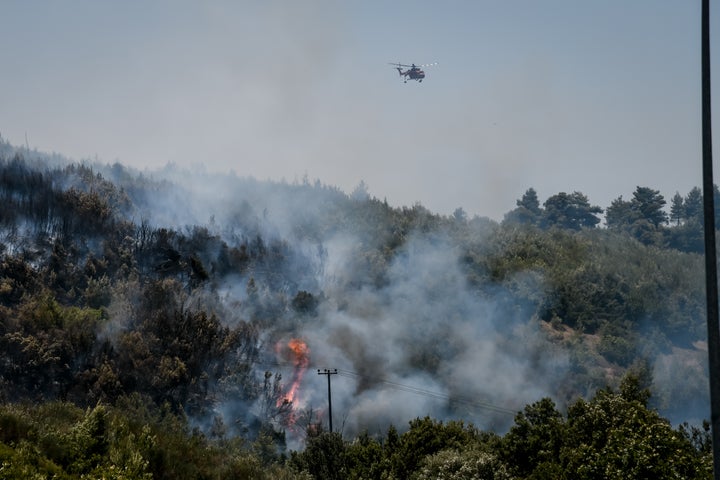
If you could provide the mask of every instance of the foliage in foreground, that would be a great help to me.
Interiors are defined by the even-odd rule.
[[[185,419],[167,409],[156,409],[148,402],[136,397],[124,399],[122,406],[110,407],[101,405],[83,410],[69,403],[51,402],[35,406],[10,404],[0,407],[0,478],[7,479],[49,478],[66,479],[92,478],[133,480],[166,479],[214,479],[237,478],[275,479],[301,479],[310,477],[303,474],[297,474],[274,459],[270,460],[254,453],[254,445],[247,445],[240,438],[211,440],[197,431],[189,428]]]
[[[184,226],[163,216],[166,204],[190,211],[197,199],[165,183],[134,177],[113,165],[111,182],[88,167],[74,166],[53,170],[31,166],[18,157],[0,161],[0,316],[0,420],[0,478],[378,478],[709,478],[708,437],[703,430],[687,427],[675,428],[647,405],[646,391],[627,381],[619,393],[600,389],[590,401],[569,399],[593,395],[602,384],[616,385],[621,373],[651,359],[674,364],[663,384],[679,391],[657,392],[653,399],[666,410],[701,401],[707,388],[698,345],[705,336],[698,190],[673,199],[669,226],[661,207],[666,203],[658,191],[639,186],[630,201],[616,200],[606,211],[607,229],[598,228],[600,210],[579,192],[554,194],[541,207],[534,191],[530,190],[501,224],[467,216],[460,209],[450,218],[435,215],[420,206],[396,209],[368,196],[350,197],[319,185],[266,186],[268,192],[290,191],[288,206],[298,206],[285,235],[276,235],[261,206],[237,200],[207,225]],[[330,300],[317,281],[319,267],[304,253],[309,242],[323,259],[325,242],[337,235],[356,239],[347,269],[353,273],[338,285],[335,301],[359,291],[381,292],[392,280],[392,267],[415,236],[455,253],[473,297],[491,299],[516,314],[518,323],[536,321],[569,353],[570,373],[553,387],[560,402],[571,404],[564,414],[547,398],[525,408],[503,438],[462,423],[417,418],[403,434],[391,427],[385,436],[347,439],[337,434],[310,432],[305,450],[282,456],[277,408],[278,374],[256,375],[263,352],[260,339],[289,331],[323,313]],[[254,419],[240,406],[217,431],[192,429],[186,415],[195,420],[211,418],[214,406],[228,399],[268,406]],[[419,370],[436,376],[439,351],[435,341],[404,352]],[[444,318],[465,314],[439,291],[437,298],[446,308]],[[227,284],[237,284],[240,295],[227,299]],[[235,182],[233,191],[257,188],[250,182]],[[510,349],[513,337],[507,334],[503,346]]]
[[[293,454],[290,462],[298,469],[306,470],[319,479],[464,479],[637,479],[709,479],[712,475],[712,463],[707,425],[702,429],[685,425],[675,429],[655,411],[647,407],[648,391],[641,387],[637,377],[627,376],[618,392],[608,389],[601,390],[589,401],[580,399],[573,403],[564,416],[547,397],[527,407],[516,415],[514,424],[504,436],[483,432],[459,422],[442,423],[428,418],[412,420],[409,430],[400,436],[392,427],[384,439],[371,439],[366,435],[347,442],[337,434],[325,433],[309,438],[306,450]]]
[[[0,478],[206,479],[242,478],[255,479],[439,479],[448,480],[477,479],[498,480],[521,479],[710,479],[713,471],[707,424],[704,430],[683,425],[676,429],[655,411],[647,407],[648,394],[636,377],[626,377],[619,392],[604,388],[590,400],[578,399],[563,415],[547,397],[527,407],[516,415],[514,424],[504,436],[483,431],[459,421],[441,422],[428,417],[414,419],[403,434],[391,426],[385,435],[375,438],[365,433],[349,440],[336,433],[309,431],[304,450],[291,452],[290,458],[272,448],[272,443],[262,437],[250,444],[237,437],[209,437],[189,427],[186,419],[167,408],[158,408],[137,396],[125,398],[115,407],[101,405],[83,410],[69,403],[51,402],[33,406],[7,403],[0,408]]]

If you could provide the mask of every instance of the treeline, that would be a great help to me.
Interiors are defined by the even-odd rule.
[[[130,173],[120,165],[104,168],[76,164],[45,169],[16,155],[0,160],[0,324],[0,401],[0,472],[16,477],[195,478],[542,478],[619,478],[623,468],[634,468],[639,478],[707,478],[707,439],[704,432],[690,427],[674,430],[658,411],[678,416],[705,405],[707,380],[702,345],[705,336],[701,220],[697,205],[698,189],[673,198],[669,216],[664,211],[665,201],[656,190],[638,187],[630,202],[619,198],[603,211],[578,192],[553,195],[541,205],[533,189],[528,190],[502,222],[467,216],[460,208],[451,216],[436,215],[420,205],[398,208],[366,195],[349,195],[319,184],[268,185],[274,199],[285,199],[289,213],[280,229],[270,224],[274,209],[245,201],[223,201],[202,224],[162,223],[152,212],[204,210],[205,204],[169,183]],[[320,286],[328,237],[352,236],[349,275],[333,279],[337,304],[357,292],[380,291],[392,283],[391,267],[411,239],[421,237],[453,252],[472,296],[493,301],[497,309],[512,313],[501,327],[506,348],[522,350],[510,333],[517,324],[533,324],[567,354],[568,366],[555,386],[559,408],[547,399],[528,406],[503,437],[464,424],[417,418],[403,434],[392,428],[380,436],[363,435],[349,439],[310,427],[305,450],[287,453],[285,437],[292,405],[282,404],[282,377],[274,370],[274,340],[317,320],[329,302]],[[403,347],[415,368],[429,376],[438,376],[438,361],[446,351],[441,340]],[[641,387],[613,391],[627,371],[654,372]],[[448,317],[463,315],[462,307],[450,307]],[[259,187],[254,182],[237,183],[249,191]],[[622,455],[618,449],[625,444],[638,448]],[[440,305],[443,293],[428,292]],[[599,228],[603,212],[608,228]]]
[[[352,439],[314,427],[307,429],[306,449],[278,456],[271,434],[263,433],[253,442],[228,436],[220,423],[207,436],[190,428],[182,417],[131,396],[113,406],[100,405],[83,410],[69,403],[49,402],[35,406],[7,405],[0,408],[0,472],[4,478],[207,479],[243,478],[264,479],[378,479],[423,479],[490,480],[533,479],[624,480],[628,478],[673,479],[712,479],[712,457],[708,424],[700,428],[683,425],[676,428],[646,405],[649,394],[637,376],[627,376],[617,391],[602,389],[590,400],[576,400],[563,415],[547,397],[523,408],[506,435],[485,432],[461,421],[441,422],[428,417],[414,419],[402,434],[392,424],[383,435],[371,436],[366,432]]]
[[[113,230],[118,219],[115,215],[126,212],[129,202],[124,193],[87,167],[72,165],[53,171],[31,169],[18,154],[11,159],[3,159],[0,177],[0,199],[3,205],[0,221],[0,227],[6,230],[5,236],[11,241],[21,235],[31,234],[36,237],[51,236],[63,242],[76,242],[92,235],[103,235]],[[26,232],[21,230],[25,227],[31,229]]]
[[[611,479],[646,478],[660,479],[679,478],[689,479],[712,478],[712,467],[708,426],[697,428],[683,425],[676,429],[645,404],[649,395],[637,376],[625,377],[618,391],[603,388],[589,401],[580,399],[569,406],[564,416],[551,400],[546,398],[527,406],[517,414],[510,430],[503,436],[481,431],[470,425],[455,421],[445,423],[427,418],[411,420],[408,431],[400,435],[393,426],[380,440],[366,434],[345,442],[338,434],[322,433],[309,437],[305,451],[292,454],[289,464],[297,470],[310,472],[313,478],[334,479],[476,479],[499,480],[522,479]]]
[[[572,230],[579,230],[583,228],[594,228],[601,222],[600,215],[605,213],[605,224],[609,230],[625,233],[646,245],[677,249],[686,252],[702,253],[704,249],[703,236],[703,196],[700,188],[694,187],[684,196],[677,191],[672,198],[668,214],[666,210],[667,202],[660,192],[651,188],[638,186],[628,201],[621,196],[617,198],[604,210],[596,205],[591,205],[587,197],[580,192],[567,193],[563,192],[550,196],[541,207],[536,191],[531,187],[517,202],[517,207],[505,215],[505,222],[532,225],[545,229],[555,227]],[[715,185],[714,190],[715,205],[720,205],[720,189]],[[720,210],[715,209],[715,225],[720,221]]]

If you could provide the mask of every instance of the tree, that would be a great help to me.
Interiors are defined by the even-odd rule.
[[[671,200],[670,220],[675,222],[676,225],[680,225],[682,220],[685,218],[685,206],[683,197],[677,191]]]
[[[408,478],[419,470],[422,463],[426,457],[446,449],[459,449],[473,442],[476,438],[476,433],[473,427],[465,426],[462,422],[452,421],[445,423],[427,417],[417,418],[410,422],[410,429],[400,437],[400,443],[395,451],[392,461],[393,474],[398,478]]]
[[[468,222],[467,221],[467,214],[465,211],[462,207],[459,207],[454,210],[452,217],[455,221],[462,223]]]
[[[304,290],[301,290],[296,294],[291,303],[292,308],[299,314],[311,316],[316,316],[319,302],[311,293]]]
[[[540,215],[541,211],[540,204],[538,198],[537,193],[534,188],[531,187],[525,192],[520,200],[516,201],[516,205],[525,209],[529,212],[535,215]]]
[[[552,400],[547,397],[535,403],[525,407],[524,411],[517,414],[514,425],[503,439],[501,449],[504,461],[510,466],[514,473],[521,477],[531,476],[534,471],[552,472],[557,475],[561,470],[560,459],[560,453],[564,444],[565,430],[565,422]]]
[[[532,224],[536,224],[539,222],[542,215],[542,210],[536,192],[533,188],[529,188],[520,199],[516,201],[517,208],[505,215],[505,221]]]
[[[684,220],[698,220],[702,225],[703,219],[703,194],[699,187],[693,187],[686,196],[684,202]]]
[[[387,462],[384,462],[383,447],[379,442],[369,436],[366,431],[361,433],[355,440],[347,444],[345,453],[347,468],[347,478],[354,479],[381,480],[383,472],[387,466]]]
[[[633,194],[633,198],[631,201],[631,207],[633,214],[632,223],[630,226],[630,232],[636,238],[647,245],[662,245],[665,239],[664,236],[663,224],[667,223],[667,214],[662,210],[666,203],[662,195],[656,190],[645,187],[638,186]]]
[[[647,245],[663,245],[665,240],[663,226],[668,220],[668,215],[662,210],[666,203],[659,191],[644,187],[638,186],[633,194],[633,198],[628,202],[620,197],[612,202],[611,206],[607,209],[606,222],[609,228],[624,231]],[[676,215],[679,215],[679,202],[676,198]]]
[[[600,390],[590,402],[580,399],[569,407],[566,434],[566,443],[562,454],[565,472],[572,473],[574,479],[622,479],[633,478],[672,479],[676,478],[691,479],[710,478],[704,469],[698,453],[687,438],[680,432],[673,429],[668,421],[645,405],[647,395],[631,381],[625,385],[622,393],[616,393],[609,389]]]
[[[598,391],[590,402],[580,398],[569,406],[566,419],[559,413],[550,399],[544,399],[528,407],[516,416],[515,423],[502,440],[501,447],[502,460],[518,478],[591,480],[636,478],[641,479],[711,479],[710,452],[705,448],[702,434],[697,432],[691,434],[685,429],[674,430],[668,421],[646,406],[649,396],[646,386],[647,379],[628,375],[622,381],[619,394],[608,388]],[[698,446],[693,445],[693,437]]]
[[[361,202],[369,200],[370,196],[369,194],[368,187],[364,180],[361,180],[357,186],[355,187],[350,196],[353,200]]]
[[[620,196],[612,201],[610,206],[606,209],[606,225],[610,228],[624,229],[633,222],[634,219],[631,202],[623,200],[622,196]]]
[[[543,222],[546,227],[556,226],[562,228],[574,230],[579,230],[583,228],[594,228],[600,221],[597,215],[602,214],[603,210],[598,206],[592,206],[585,195],[577,191],[570,194],[562,192],[552,196],[545,201],[544,205],[545,209],[543,217]]]
[[[302,453],[293,452],[291,459],[291,464],[299,471],[305,471],[309,473],[316,479],[339,480],[343,480],[347,478],[345,453],[345,445],[341,436],[336,432],[322,432],[315,436],[309,438],[305,449]]]
[[[633,210],[639,214],[639,217],[648,221],[656,228],[662,224],[667,223],[668,218],[662,207],[666,206],[666,202],[658,190],[654,190],[647,187],[643,187],[637,186],[631,201]]]
[[[460,450],[448,449],[426,457],[418,474],[414,478],[418,480],[509,480],[513,478],[508,471],[508,467],[494,454],[477,448]]]

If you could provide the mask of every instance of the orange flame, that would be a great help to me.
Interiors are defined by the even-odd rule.
[[[287,347],[284,353],[286,358],[292,361],[294,368],[290,383],[283,395],[278,399],[277,404],[278,407],[285,403],[292,403],[296,398],[299,387],[310,360],[309,358],[310,350],[306,342],[298,338],[293,338],[288,342]]]

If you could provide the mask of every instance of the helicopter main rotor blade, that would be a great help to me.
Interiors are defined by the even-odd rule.
[[[435,66],[438,65],[438,62],[431,63],[427,64],[413,64],[411,65],[398,63],[394,63],[388,62],[388,64],[400,67],[410,68],[415,67],[415,68]]]

